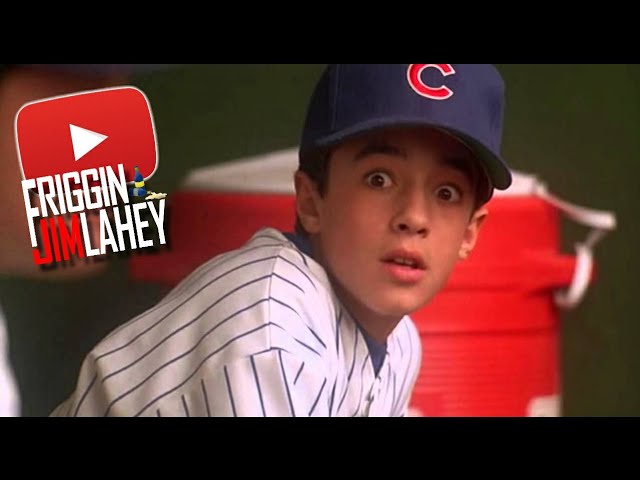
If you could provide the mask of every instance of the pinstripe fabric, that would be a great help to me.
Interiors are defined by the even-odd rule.
[[[91,351],[83,363],[75,392],[50,415],[58,416],[400,416],[405,413],[421,360],[420,344],[416,329],[408,316],[401,321],[389,338],[386,358],[376,379],[363,335],[335,296],[323,268],[300,251],[276,229],[262,229],[243,248],[216,257],[196,270],[157,305],[112,332]]]

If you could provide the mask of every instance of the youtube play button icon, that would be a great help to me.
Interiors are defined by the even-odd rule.
[[[108,136],[70,124],[70,132],[74,155],[74,159],[77,161],[94,148],[103,142]]]
[[[135,165],[146,180],[156,172],[158,161],[156,135],[149,101],[139,89],[132,87],[119,87],[78,93],[35,101],[24,105],[16,115],[15,128],[21,170],[24,180],[82,170],[110,166],[114,171],[118,171],[117,165],[122,163],[127,182],[134,182]]]

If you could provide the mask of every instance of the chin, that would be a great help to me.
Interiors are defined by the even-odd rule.
[[[374,307],[374,310],[385,316],[402,317],[406,315],[411,315],[428,303],[429,299],[410,297],[405,297],[402,295],[394,295],[389,298],[380,298]]]

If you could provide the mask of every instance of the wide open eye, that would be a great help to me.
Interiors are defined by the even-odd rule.
[[[439,187],[436,191],[436,195],[439,199],[444,201],[453,203],[457,202],[461,200],[462,195],[460,191],[457,187],[450,185],[446,185]]]
[[[366,176],[366,180],[367,184],[375,188],[386,188],[391,186],[392,182],[391,177],[386,173],[377,171],[371,173]]]

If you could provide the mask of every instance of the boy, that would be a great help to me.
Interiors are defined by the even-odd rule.
[[[295,175],[297,219],[296,234],[283,233],[268,227],[256,233],[243,248],[219,256],[202,265],[153,308],[116,330],[98,345],[84,361],[75,393],[52,414],[56,415],[89,416],[405,416],[421,362],[420,338],[408,315],[425,305],[442,288],[457,261],[467,257],[473,248],[494,188],[506,189],[512,180],[508,169],[499,157],[503,110],[503,82],[493,67],[485,65],[396,64],[392,65],[330,65],[323,74],[311,98],[301,140],[299,169]]]

